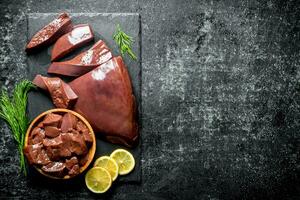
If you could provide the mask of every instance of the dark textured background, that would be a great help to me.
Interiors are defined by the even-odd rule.
[[[23,48],[26,31],[20,25],[28,12],[57,12],[64,10],[71,12],[137,12],[141,14],[142,28],[142,105],[143,109],[142,180],[141,184],[115,184],[110,193],[100,196],[91,195],[85,187],[65,191],[48,188],[42,191],[29,187],[31,181],[18,174],[18,158],[15,146],[7,126],[1,120],[0,155],[0,196],[33,199],[37,198],[52,199],[74,198],[133,199],[300,199],[300,82],[300,47],[299,23],[300,10],[299,1],[235,1],[231,0],[221,1],[123,1],[101,1],[97,0],[81,1],[0,1],[0,80],[1,88],[10,88],[23,77],[27,70]]]

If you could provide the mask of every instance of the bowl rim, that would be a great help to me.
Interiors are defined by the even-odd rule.
[[[63,177],[60,177],[52,176],[49,174],[45,173],[39,168],[34,164],[32,166],[41,174],[49,178],[56,179],[60,179],[64,180],[76,177],[77,176],[87,169],[94,157],[96,150],[96,141],[95,134],[90,124],[83,116],[76,112],[68,109],[60,108],[54,108],[41,113],[36,117],[34,119],[30,124],[26,132],[25,138],[24,141],[24,148],[26,148],[28,144],[29,136],[29,135],[34,127],[35,128],[36,123],[43,117],[48,114],[53,113],[61,112],[66,113],[70,113],[74,115],[80,119],[82,121],[83,121],[88,128],[92,136],[93,143],[89,150],[88,155],[89,153],[88,160],[81,168],[80,166],[80,173],[74,176],[71,176],[67,175]]]

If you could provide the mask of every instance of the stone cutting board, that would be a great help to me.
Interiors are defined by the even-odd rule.
[[[98,41],[100,39],[104,40],[111,49],[114,56],[120,55],[118,48],[112,37],[117,24],[120,24],[124,31],[134,37],[133,50],[137,56],[137,61],[132,61],[129,57],[125,56],[123,57],[132,80],[133,90],[137,100],[138,107],[140,131],[141,129],[141,94],[140,90],[141,86],[141,70],[140,53],[141,49],[140,36],[140,16],[136,13],[70,13],[73,24],[77,24],[86,23],[90,24],[94,32],[95,37],[94,41]],[[47,69],[50,63],[50,58],[52,46],[47,49],[45,49],[36,54],[28,55],[27,60],[29,71],[29,79],[32,80],[36,74],[40,74],[49,76],[47,73]],[[30,93],[28,103],[28,112],[31,120],[35,118],[40,113],[54,107],[49,97],[44,93],[38,90]],[[32,13],[27,15],[27,40],[29,41],[32,36],[39,30],[55,18],[59,13]],[[119,177],[117,181],[126,182],[140,182],[141,168],[140,164],[141,156],[141,138],[139,144],[133,149],[128,150],[135,156],[136,164],[134,171],[128,175]],[[97,148],[94,160],[100,156],[104,155],[108,155],[115,149],[120,148],[124,148],[123,146],[115,145],[102,140],[96,134],[97,142]],[[29,177],[38,180],[31,183],[41,185],[41,181],[47,188],[47,178],[40,176],[32,167],[29,171]],[[88,45],[71,54],[71,55],[65,58],[66,60],[91,47],[94,42]],[[83,176],[80,176],[68,182],[77,182],[81,185],[84,184]],[[62,78],[67,82],[71,80],[71,79]],[[50,185],[51,180],[48,180]]]

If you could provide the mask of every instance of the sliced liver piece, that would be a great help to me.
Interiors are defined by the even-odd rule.
[[[38,134],[42,131],[44,130],[40,127],[36,127],[31,131],[30,136],[33,137]]]
[[[59,148],[59,146],[63,144],[62,136],[60,135],[57,137],[49,139],[51,138],[45,138],[43,141],[43,145],[46,147]]]
[[[37,157],[36,164],[43,165],[45,165],[51,162],[45,150],[43,148],[40,153],[39,153]]]
[[[72,168],[68,173],[70,176],[74,176],[80,173],[80,168],[78,164],[75,164]]]
[[[56,147],[50,147],[52,146],[46,147],[46,152],[50,159],[55,161],[59,160],[63,158],[70,157],[72,154],[67,147],[66,149],[65,147],[63,144]]]
[[[45,129],[45,135],[48,137],[54,138],[58,136],[60,134],[61,130],[58,128],[54,126],[47,126],[43,129]]]
[[[40,75],[37,75],[33,81],[34,84],[38,87],[44,90],[49,92],[51,96],[53,104],[58,108],[71,108],[75,103],[78,97],[70,87],[70,86],[63,81],[59,78],[56,77],[52,78],[48,77],[44,77]]]
[[[115,57],[88,73],[70,82],[69,84],[73,90],[79,97],[74,107],[74,110],[84,116],[90,123],[96,133],[104,135],[108,141],[115,143],[120,143],[129,146],[133,146],[137,140],[138,136],[138,127],[136,117],[136,112],[135,97],[133,96],[131,83],[129,75],[125,65],[121,57]]]
[[[60,125],[62,117],[61,115],[52,113],[48,113],[50,114],[47,114],[42,122],[43,124],[43,126],[54,126],[58,127]]]
[[[94,36],[91,27],[87,24],[81,24],[73,27],[73,30],[59,38],[54,45],[51,56],[51,61],[55,61],[63,57],[78,48],[86,44],[94,39]]]
[[[42,167],[42,169],[44,172],[51,173],[56,173],[63,172],[63,171],[65,168],[65,164],[61,162],[53,162],[49,163],[49,164]]]
[[[61,134],[62,140],[64,144],[69,150],[71,152],[77,155],[81,155],[86,154],[88,149],[87,148],[86,144],[83,137],[79,134],[67,133],[63,133]]]
[[[39,144],[29,145],[28,144],[24,150],[24,153],[28,160],[30,164],[34,164],[45,165],[51,162],[50,161],[50,160],[46,153],[42,148],[43,147],[41,143],[37,143]]]
[[[32,164],[36,163],[36,161],[38,153],[40,153],[42,149],[42,145],[40,142],[39,144],[29,145],[27,145],[24,149],[24,153],[27,158],[29,163]]]
[[[46,147],[46,152],[49,158],[53,161],[59,161],[61,158],[60,153],[60,149],[58,148],[53,148],[50,146],[48,147]]]
[[[76,130],[80,132],[87,131],[88,131],[88,127],[81,121],[78,121],[77,125],[76,123]]]
[[[80,132],[83,136],[85,141],[87,144],[91,144],[93,141],[93,139],[91,133],[90,133],[88,128],[82,121],[78,121],[78,123],[76,125],[76,130]]]
[[[84,139],[87,144],[92,144],[93,140],[91,133],[88,131],[83,131],[82,134]]]
[[[75,157],[69,158],[71,159],[66,159],[65,164],[67,169],[70,170],[72,169],[74,165],[78,164],[78,160],[77,157],[73,156]]]
[[[72,28],[71,20],[67,13],[61,13],[58,17],[51,22],[36,33],[31,39],[27,45],[25,50],[28,54],[29,53],[35,52],[40,49],[48,46],[55,42],[59,37],[73,29]]]
[[[30,137],[29,144],[37,144],[43,142],[43,140],[45,137],[45,133],[44,129],[37,127],[35,127],[31,133]]]
[[[80,76],[88,72],[111,59],[113,58],[112,54],[110,50],[102,40],[99,40],[98,42],[93,45],[90,49],[86,51],[81,53],[75,57],[73,59],[61,62],[52,62],[48,69],[48,73],[67,76],[76,77]]]
[[[68,144],[64,143],[64,142],[61,135],[57,136],[59,137],[48,139],[50,138],[46,138],[43,140],[43,144],[46,148],[46,151],[51,160],[58,160],[61,158],[63,158],[71,156],[72,154],[68,147]]]
[[[62,133],[63,132],[69,132],[67,131],[71,130],[76,127],[76,124],[78,120],[77,117],[70,113],[66,113],[66,115],[65,113],[62,119],[61,128]]]

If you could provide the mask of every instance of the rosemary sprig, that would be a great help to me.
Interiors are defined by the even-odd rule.
[[[134,60],[138,59],[137,58],[135,54],[133,52],[131,48],[131,45],[133,41],[133,38],[122,31],[120,26],[118,23],[117,28],[117,29],[114,35],[113,34],[113,38],[119,47],[122,57],[126,53]]]
[[[12,132],[14,138],[17,143],[20,156],[20,169],[26,177],[26,171],[25,160],[23,152],[23,148],[24,144],[25,134],[29,124],[29,120],[26,114],[27,99],[27,95],[30,89],[35,88],[32,82],[24,80],[17,84],[12,94],[12,97],[10,98],[6,90],[2,90],[0,97],[0,118],[4,119],[9,125]]]

